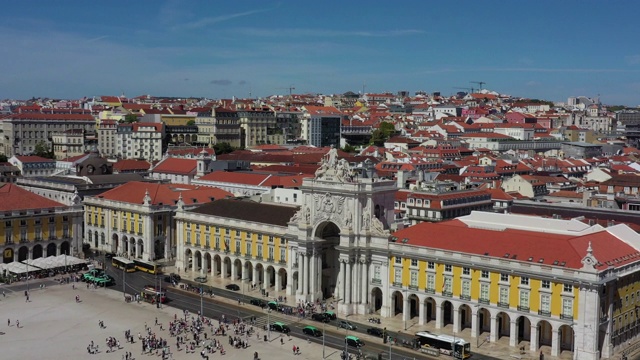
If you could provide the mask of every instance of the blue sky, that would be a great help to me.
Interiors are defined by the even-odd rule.
[[[518,96],[564,101],[570,96],[600,96],[604,104],[640,105],[640,23],[637,19],[640,2],[630,1],[358,1],[160,1],[27,1],[9,0],[3,2],[0,15],[1,65],[0,98],[60,97],[65,98],[105,95],[203,96],[213,98],[252,97],[289,93],[288,86],[295,86],[294,93],[322,93],[365,92],[438,91],[447,96],[458,91],[455,87],[478,87],[470,81],[484,81],[487,89]]]

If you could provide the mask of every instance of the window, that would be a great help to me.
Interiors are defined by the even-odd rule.
[[[545,289],[550,289],[550,281],[546,280],[542,280],[541,285],[542,288]]]
[[[503,304],[508,304],[509,302],[509,289],[505,287],[500,287],[499,298],[499,302]]]
[[[550,312],[551,296],[548,294],[542,294],[540,300],[541,298],[540,305],[541,303],[540,308],[541,312],[549,313]]]
[[[215,233],[218,234],[220,233],[220,228],[218,227],[215,228]]]
[[[200,246],[200,235],[202,235],[198,232],[196,232],[195,235],[195,244],[196,246]]]
[[[210,248],[210,234],[206,233],[205,236],[205,246],[206,248]]]
[[[431,270],[435,269],[435,263],[433,262],[428,262],[428,266],[426,267],[429,269],[433,269]]]
[[[484,283],[483,282],[480,286],[480,299],[485,301],[489,301],[490,284]]]
[[[138,224],[138,233],[141,234],[143,233],[143,225],[142,221],[139,221]]]
[[[191,244],[191,232],[187,232],[186,235],[186,242],[187,244]]]
[[[402,269],[395,269],[394,276],[394,284],[396,284],[401,285],[402,281]]]
[[[263,256],[263,248],[262,244],[258,244],[257,247],[257,252],[256,256],[259,258],[262,258]]]
[[[419,286],[418,285],[418,272],[414,270],[415,271],[411,271],[410,276],[410,286],[415,287]]]
[[[395,258],[395,264],[402,264],[402,258],[397,256]]]
[[[281,262],[285,262],[286,260],[286,249],[282,247],[280,249],[280,256],[279,261]]]
[[[252,247],[250,243],[248,245],[247,243],[246,250],[246,256],[252,256]]]
[[[527,277],[521,277],[520,279],[520,283],[521,285],[525,285],[528,286],[529,284],[529,278]]]
[[[573,300],[571,299],[564,298],[563,300],[562,315],[569,317],[572,317],[573,315]]]
[[[240,240],[236,240],[235,243],[235,250],[238,254],[241,250],[241,242]]]
[[[373,278],[377,280],[380,280],[381,278],[381,266],[379,265],[375,265],[374,267],[374,271]]]
[[[20,231],[20,241],[22,242],[26,242],[27,240],[27,230],[26,228],[22,228]]]
[[[445,265],[444,270],[446,272],[450,272],[448,273],[452,272],[452,265],[447,265],[449,264]]]
[[[525,290],[521,290],[520,293],[520,307],[528,309],[529,307],[529,291]]]
[[[215,238],[215,249],[218,250],[219,250],[220,246],[220,239],[217,235]]]
[[[470,275],[470,268],[466,267],[464,267],[463,270],[463,275]]]
[[[411,259],[411,266],[418,266],[418,260],[416,259]]]
[[[273,260],[274,260],[274,248],[273,246],[269,246],[268,249],[268,259]]]
[[[453,282],[451,277],[445,277],[443,281],[443,293],[446,293],[451,294],[452,292],[452,282]]]
[[[461,291],[461,295],[467,297],[467,298],[470,297],[470,292],[471,282],[468,280],[463,280],[462,283]]]
[[[432,290],[432,291],[435,290],[435,275],[433,274],[428,274],[427,277],[427,289]]]
[[[500,280],[502,282],[508,282],[509,280],[509,275],[507,274],[501,273]]]
[[[563,284],[563,292],[570,293],[572,293],[573,288],[571,284]]]
[[[226,228],[225,231],[225,235],[230,235],[230,229]]]
[[[488,279],[489,277],[489,271],[483,270],[481,272],[481,278]]]
[[[270,235],[268,237],[268,241],[269,243],[273,243],[274,241],[274,237]]]

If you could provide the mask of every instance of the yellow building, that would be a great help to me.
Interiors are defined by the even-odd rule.
[[[246,283],[256,285],[265,290],[273,287],[275,292],[285,289],[292,280],[292,274],[287,273],[287,261],[291,256],[286,237],[287,224],[299,207],[261,203],[236,199],[222,199],[199,207],[189,211],[178,211],[176,218],[178,233],[178,254],[176,266],[203,276],[242,281],[242,287]]]
[[[80,242],[82,223],[82,209],[78,206],[67,206],[21,188],[15,184],[0,184],[0,214],[2,218],[0,222],[0,246],[3,256],[2,263],[8,263],[64,254],[71,255],[76,255],[81,251]]]
[[[232,196],[231,193],[212,187],[200,187],[182,184],[179,187],[171,184],[138,182],[133,181],[93,197],[85,197],[85,242],[94,250],[110,252],[132,258],[140,258],[144,260],[169,259],[175,257],[175,226],[173,217],[179,203],[189,208],[221,198]]]

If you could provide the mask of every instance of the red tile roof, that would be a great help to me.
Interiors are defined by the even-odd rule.
[[[216,171],[205,175],[198,179],[208,181],[240,184],[269,187],[276,187],[280,186],[286,188],[296,188],[301,186],[304,178],[311,178],[314,176],[307,174],[297,175],[263,172],[236,172]]]
[[[66,205],[57,202],[24,189],[14,184],[0,184],[0,212],[50,208],[61,207],[66,207]]]
[[[184,175],[192,175],[196,173],[197,161],[196,159],[176,158],[169,157],[162,160],[152,169],[152,172],[157,173],[179,174]]]
[[[46,121],[57,120],[66,120],[89,121],[95,121],[95,119],[92,115],[88,114],[65,114],[53,113],[55,114],[47,113],[22,113],[20,114],[13,114],[8,117],[17,120],[41,120]]]
[[[611,261],[617,266],[640,259],[637,255],[638,251],[615,236],[606,229],[592,234],[578,236],[566,235],[511,229],[492,230],[469,227],[459,219],[437,223],[424,222],[396,232],[392,234],[399,239],[409,239],[406,244],[477,255],[502,258],[509,253],[509,258],[525,262],[531,257],[531,262],[536,264],[553,265],[556,260],[558,265],[565,261],[565,268],[580,269],[582,266],[581,261],[585,254],[590,241],[593,250],[593,254],[601,264],[598,268],[602,269],[607,267],[606,262]],[[614,261],[629,256],[634,258],[626,261]]]
[[[142,204],[146,191],[148,191],[151,198],[151,205],[175,205],[181,194],[185,205],[200,204],[209,202],[218,199],[233,197],[233,194],[215,187],[211,187],[180,184],[169,184],[138,182],[135,181],[127,183],[105,192],[96,197],[99,198],[120,202],[136,204]]]
[[[14,157],[20,161],[20,162],[25,163],[30,163],[49,162],[55,162],[55,160],[41,157],[39,156],[23,156],[17,155]]]
[[[130,159],[123,159],[116,162],[113,166],[113,170],[120,172],[138,170],[148,170],[152,164],[144,160]]]

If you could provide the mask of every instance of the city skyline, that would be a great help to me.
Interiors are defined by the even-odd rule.
[[[193,96],[215,98],[262,96],[293,93],[395,92],[438,91],[447,96],[483,83],[485,88],[505,94],[563,102],[570,96],[600,96],[603,103],[635,106],[640,103],[636,95],[640,89],[640,52],[633,47],[634,35],[640,32],[634,13],[640,6],[632,2],[624,3],[625,12],[604,2],[552,1],[530,2],[396,2],[392,7],[385,3],[325,1],[321,3],[242,1],[237,2],[149,1],[96,3],[68,1],[61,4],[42,1],[4,3],[0,36],[5,46],[0,65],[4,71],[2,98],[24,99],[34,97],[77,98],[84,96],[119,95]]]

